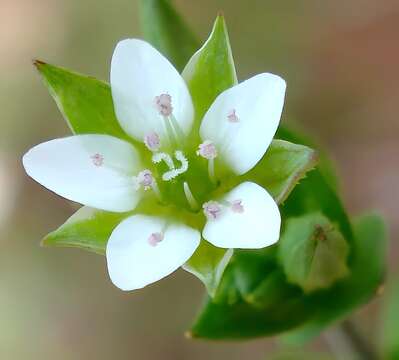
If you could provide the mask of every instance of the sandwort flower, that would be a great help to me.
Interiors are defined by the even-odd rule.
[[[257,249],[274,244],[279,238],[281,220],[278,206],[266,190],[257,184],[248,180],[229,188],[231,178],[241,176],[253,168],[263,156],[271,142],[279,123],[284,102],[285,82],[278,76],[266,73],[257,75],[221,93],[203,116],[198,135],[193,136],[194,108],[190,93],[184,80],[171,63],[149,44],[138,39],[128,39],[118,44],[113,55],[111,67],[111,86],[116,116],[122,128],[131,138],[130,142],[107,135],[96,134],[78,135],[49,141],[32,148],[23,158],[24,167],[30,176],[44,186],[67,199],[95,208],[113,212],[125,212],[132,211],[132,215],[123,220],[113,231],[107,244],[106,253],[109,275],[114,284],[125,291],[141,288],[166,276],[181,266],[193,255],[202,238],[218,247],[225,248]]]

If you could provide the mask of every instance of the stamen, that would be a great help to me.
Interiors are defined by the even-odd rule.
[[[157,133],[156,132],[152,132],[144,136],[144,143],[149,150],[154,151],[154,152],[159,150],[160,146],[160,139]]]
[[[152,233],[148,238],[148,244],[154,247],[158,245],[164,238],[164,234],[159,232],[154,232],[156,233]]]
[[[232,200],[230,207],[233,212],[238,213],[243,213],[244,211],[244,207],[242,203],[242,200],[238,199],[233,201]]]
[[[222,209],[221,205],[218,202],[214,201],[210,201],[205,203],[204,203],[202,207],[203,207],[203,211],[208,220],[215,220],[219,217],[220,217]]]
[[[193,195],[187,182],[184,182],[183,185],[184,192],[187,200],[192,210],[198,210],[199,208],[198,202],[196,200]]]
[[[169,119],[170,121],[179,143],[183,143],[185,139],[185,137],[184,133],[176,119],[172,113],[169,117]]]
[[[237,123],[239,122],[239,118],[236,113],[236,111],[237,110],[233,109],[228,113],[227,117],[228,121],[232,123]]]
[[[155,104],[157,109],[160,114],[161,115],[166,117],[171,115],[173,111],[172,101],[172,97],[168,94],[165,93],[155,97]]]
[[[138,191],[142,186],[146,192],[149,189],[153,190],[159,201],[162,201],[162,197],[159,188],[155,179],[150,170],[146,169],[142,171],[135,177],[134,178],[135,190]]]
[[[104,158],[101,154],[97,153],[93,155],[92,154],[91,158],[94,165],[98,167],[102,166],[104,162]]]
[[[198,149],[196,153],[197,153],[197,155],[201,156],[209,160],[213,159],[217,157],[217,150],[215,146],[212,141],[208,140],[205,140],[204,142],[200,144]]]
[[[216,184],[217,181],[216,180],[214,166],[214,159],[210,159],[208,162],[208,172],[209,178],[210,178],[212,182]]]

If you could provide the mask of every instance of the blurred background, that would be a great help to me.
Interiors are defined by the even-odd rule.
[[[78,250],[39,248],[39,241],[47,233],[57,227],[74,212],[74,206],[42,188],[25,175],[21,165],[21,155],[34,145],[46,140],[67,135],[69,130],[31,63],[36,58],[108,80],[110,60],[116,41],[128,37],[140,37],[137,0],[0,0],[0,120],[0,359],[210,359],[265,359],[281,347],[269,338],[240,343],[190,341],[183,336],[202,301],[203,291],[201,283],[183,271],[140,291],[124,294],[108,281],[104,257]],[[386,216],[392,240],[389,255],[392,273],[399,256],[398,236],[399,128],[397,104],[399,97],[399,2],[394,0],[326,0],[290,1],[270,0],[226,1],[205,0],[197,1],[175,0],[177,7],[201,38],[206,39],[218,10],[223,10],[227,20],[239,78],[243,80],[258,72],[269,71],[282,75],[289,83],[283,121],[294,121],[316,137],[335,160],[341,179],[341,190],[347,210],[356,215],[366,209],[376,209]],[[378,332],[377,319],[382,300],[378,299],[354,314],[355,320],[372,342]],[[307,347],[327,351],[327,344],[320,339]]]

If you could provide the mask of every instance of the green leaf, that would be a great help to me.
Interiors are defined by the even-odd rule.
[[[295,338],[304,340],[316,335],[327,326],[343,317],[354,309],[370,300],[381,283],[384,272],[385,236],[384,224],[378,216],[365,216],[355,221],[354,258],[348,276],[327,290],[306,294],[298,287],[288,283],[278,263],[276,254],[278,247],[274,246],[266,249],[254,251],[236,251],[225,273],[215,298],[208,301],[191,330],[191,336],[212,339],[242,339],[255,337],[276,335],[291,329],[300,329],[300,333],[295,333]]]
[[[328,288],[338,280],[348,275],[347,259],[349,251],[348,245],[342,235],[329,221],[326,217],[319,213],[313,213],[296,218],[291,218],[287,220],[284,231],[279,242],[279,256],[288,281],[301,287],[305,292],[309,292],[323,288]]]
[[[140,0],[140,14],[141,26],[145,39],[151,43],[173,63],[177,69],[182,70],[184,66],[193,53],[199,48],[200,44],[194,35],[173,7],[168,0]]]
[[[213,297],[215,294],[224,271],[233,253],[233,249],[224,249],[216,247],[204,240],[202,240],[199,247],[194,254],[182,268],[198,277],[204,284],[209,295]]]
[[[219,15],[216,19],[211,33],[209,37],[202,47],[193,55],[187,64],[182,74],[187,83],[192,96],[196,113],[196,119],[193,129],[193,134],[198,134],[201,121],[206,112],[219,94],[237,83],[237,78],[226,26],[223,16]]]
[[[127,140],[129,140],[128,136],[124,133],[115,116],[110,87],[107,83],[100,81],[88,76],[78,74],[68,70],[38,61],[35,64],[45,83],[72,131],[75,134],[88,134],[92,133],[101,134],[107,134]]]
[[[281,140],[273,140],[266,153],[260,161],[251,171],[239,178],[239,182],[247,180],[255,182],[265,187],[274,198],[277,203],[281,203],[285,200],[296,185],[305,175],[309,170],[313,169],[317,161],[317,153],[313,150],[305,146],[295,144]]]
[[[114,228],[125,218],[131,213],[115,213],[98,210],[87,207],[82,207],[74,214],[62,225],[56,230],[48,234],[42,241],[42,246],[71,247],[75,247],[87,250],[100,254],[105,254],[105,250],[107,242]]]
[[[201,312],[190,332],[191,336],[195,338],[220,339],[242,339],[270,335],[285,331],[301,324],[309,317],[309,307],[303,300],[303,294],[300,289],[284,281],[284,275],[276,263],[275,246],[264,250],[252,251],[236,251],[227,269],[214,299],[209,300]]]
[[[388,288],[386,293],[387,295],[385,299],[382,320],[382,348],[386,359],[398,360],[399,358],[399,289],[399,285],[398,278],[396,278],[396,283],[393,284]]]

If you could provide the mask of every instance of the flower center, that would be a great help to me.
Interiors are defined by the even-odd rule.
[[[164,234],[160,232],[156,232],[154,233],[153,233],[149,236],[147,242],[148,240],[149,245],[153,247],[157,246],[164,238]]]
[[[169,170],[162,175],[162,179],[165,181],[169,181],[184,173],[188,170],[188,161],[182,151],[178,150],[174,153],[176,160],[180,162],[180,167],[176,168],[174,162],[172,158],[169,154],[162,152],[155,153],[152,158],[152,161],[156,164],[163,162],[166,164]]]
[[[168,94],[162,94],[160,95],[155,97],[155,104],[159,114],[166,117],[171,115],[173,111],[172,101],[172,97]]]

